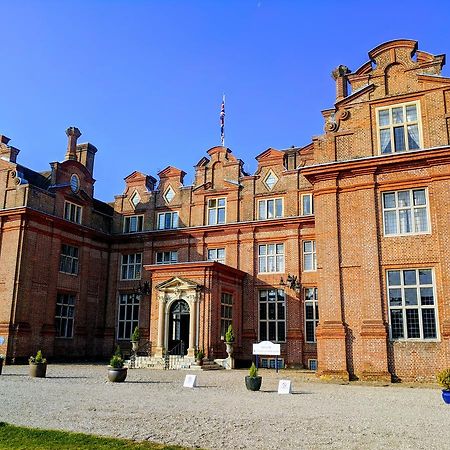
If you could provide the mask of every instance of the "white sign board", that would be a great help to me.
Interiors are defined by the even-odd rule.
[[[189,374],[187,375],[186,375],[183,387],[192,388],[197,387],[197,375]]]
[[[279,380],[278,393],[279,394],[291,394],[292,392],[292,384],[290,380]]]
[[[253,344],[253,355],[275,356],[279,356],[281,353],[280,344],[275,344],[270,341],[263,341],[257,344]]]

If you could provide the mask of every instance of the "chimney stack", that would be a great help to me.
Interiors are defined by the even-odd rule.
[[[75,127],[70,127],[66,130],[66,134],[68,137],[68,144],[67,151],[65,156],[65,160],[77,160],[77,140],[81,135],[81,133],[79,129]]]
[[[348,93],[348,83],[347,74],[351,73],[347,66],[340,65],[332,72],[332,76],[336,83],[336,102],[337,102],[347,97]]]

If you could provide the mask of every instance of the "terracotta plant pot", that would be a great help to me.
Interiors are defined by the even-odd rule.
[[[248,390],[255,391],[259,391],[261,386],[262,381],[262,377],[260,376],[254,377],[246,376],[245,379],[245,383]]]
[[[127,376],[127,367],[119,368],[114,368],[110,366],[108,366],[108,380],[111,382],[124,382]]]
[[[29,366],[29,376],[32,377],[44,378],[46,375],[47,363],[30,363]]]

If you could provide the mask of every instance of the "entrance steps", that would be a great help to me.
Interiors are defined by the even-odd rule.
[[[222,370],[226,368],[222,366],[222,365],[215,361],[218,361],[216,360],[213,361],[209,360],[204,360],[202,366],[200,366],[202,370]]]
[[[220,370],[225,368],[222,364],[222,360],[211,361],[209,360],[203,360],[203,366],[197,365],[194,358],[186,356],[170,355],[167,362],[166,358],[150,356],[136,356],[135,359],[133,368],[147,368],[165,370]],[[125,361],[125,363],[128,367],[131,367],[131,361],[129,360]]]

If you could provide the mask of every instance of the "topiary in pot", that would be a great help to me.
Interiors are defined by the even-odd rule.
[[[196,362],[198,365],[202,365],[203,363],[203,359],[205,355],[204,351],[200,349],[196,352],[195,356]]]
[[[126,380],[128,367],[124,367],[124,362],[121,351],[120,346],[117,346],[115,353],[110,360],[110,363],[108,367],[108,380],[112,382],[122,382]]]
[[[262,377],[258,375],[258,370],[253,362],[252,364],[249,371],[249,375],[245,377],[245,383],[248,390],[255,391],[259,391],[261,386],[262,381]]]
[[[442,393],[442,397],[445,403],[450,404],[450,368],[443,370],[436,375],[436,378],[439,385],[443,388]]]
[[[36,356],[31,356],[29,359],[29,377],[35,377],[44,378],[46,375],[47,364],[47,360],[43,357],[41,349],[37,351]]]
[[[139,328],[140,327],[136,326],[133,332],[131,337],[132,347],[133,351],[137,351],[139,346],[140,334]]]

